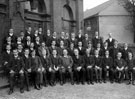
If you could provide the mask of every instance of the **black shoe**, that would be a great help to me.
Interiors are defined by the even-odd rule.
[[[135,85],[134,81],[132,81],[132,85]]]
[[[42,85],[40,84],[39,83],[39,88],[42,89]]]
[[[88,86],[90,83],[90,81],[87,81]]]
[[[80,83],[83,85],[85,85],[85,82],[83,81]]]
[[[60,81],[60,85],[63,86],[63,81]]]
[[[35,89],[40,90],[40,88],[36,85],[35,84]]]
[[[106,83],[106,80],[105,80],[102,82]]]
[[[91,82],[91,85],[95,85],[94,84],[91,80],[90,84]]]
[[[130,80],[129,82],[128,80],[127,85],[131,84]]]
[[[71,85],[74,85],[74,81],[71,81]]]
[[[8,93],[8,95],[11,95],[13,92],[14,91],[10,89]]]
[[[27,91],[30,91],[30,88],[28,86]]]
[[[24,93],[24,90],[22,89],[20,89],[20,93]]]

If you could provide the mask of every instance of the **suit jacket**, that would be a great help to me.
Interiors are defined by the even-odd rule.
[[[132,53],[131,49],[128,48],[127,50],[123,49],[122,50],[122,58],[125,60],[129,59],[128,58],[128,53],[131,52]]]
[[[121,58],[120,60],[116,59],[115,59],[114,63],[114,67],[117,68],[117,67],[121,68],[126,66],[126,62],[124,61],[125,60]]]
[[[100,43],[101,45],[101,49],[103,46],[103,41],[101,37],[98,38],[98,39],[94,37],[92,40],[92,42],[93,48],[97,48],[97,44]]]
[[[111,69],[113,65],[113,59],[110,57],[106,58],[105,56],[103,59],[103,68],[106,68],[106,66],[109,66]]]
[[[24,70],[24,64],[23,60],[19,55],[16,59],[14,56],[12,56],[10,62],[10,70],[12,70],[16,72],[19,72],[20,70]]]
[[[112,47],[109,49],[110,55],[113,59],[114,60],[117,58],[117,54],[120,50],[121,52],[120,48],[117,47],[117,48]]]
[[[98,67],[102,68],[102,58],[100,56],[96,57],[94,56],[95,63],[94,66],[98,66]]]
[[[133,69],[135,66],[135,60],[133,59],[129,60],[128,58],[126,61],[128,69]]]
[[[40,59],[39,56],[38,56],[33,57],[35,58],[31,57],[31,63],[32,71],[37,71],[37,69],[42,67],[42,64]]]
[[[76,37],[76,38],[78,42],[81,41],[82,43],[85,38],[82,34],[80,38],[78,34]]]
[[[74,47],[72,50],[70,47],[66,50],[68,50],[68,56],[69,54],[72,58],[74,55]]]
[[[50,56],[51,66],[53,70],[55,65],[55,67],[61,67],[61,60],[59,56],[55,57],[52,55]]]
[[[73,59],[73,63],[74,61],[73,68],[81,67],[79,66],[84,67],[85,64],[84,57],[79,55],[79,58],[77,58],[74,54]]]
[[[80,49],[78,46],[79,54],[79,55],[84,56],[85,54],[86,49],[83,47]]]
[[[3,51],[2,58],[2,64],[4,65],[5,62],[8,62],[9,65],[10,60],[13,55],[11,51],[9,54],[5,51],[4,53]]]
[[[62,56],[64,57],[61,57],[62,65],[63,66],[66,68],[68,68],[68,66],[71,67],[73,66],[73,60],[71,56],[66,57]]]
[[[29,69],[31,69],[31,57],[29,55],[28,59],[24,54],[22,58],[23,59],[24,65],[24,70],[27,71]]]
[[[88,56],[86,55],[84,56],[85,64],[86,69],[88,65],[89,66],[92,66],[93,67],[95,63],[94,57],[92,55]]]
[[[40,57],[42,65],[45,69],[48,69],[50,67],[51,63],[51,61],[49,57],[44,58],[43,56]]]
[[[115,39],[111,39],[113,40],[111,42],[108,38],[106,41],[108,44],[108,46],[109,48],[114,46]]]
[[[51,45],[49,48],[49,52],[51,56],[52,54],[52,52],[54,49],[57,50],[57,55],[58,53],[58,47],[56,46],[53,48]]]

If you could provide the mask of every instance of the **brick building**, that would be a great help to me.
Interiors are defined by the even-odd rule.
[[[83,0],[0,0],[0,36],[0,47],[2,42],[3,37],[7,35],[8,31],[8,30],[11,26],[14,30],[15,35],[19,35],[20,31],[25,29],[29,26],[31,26],[35,30],[40,27],[42,27],[44,31],[45,34],[46,32],[46,30],[49,29],[53,32],[54,31],[58,32],[58,33],[62,31],[69,32],[77,32],[78,29],[82,28],[83,12]]]

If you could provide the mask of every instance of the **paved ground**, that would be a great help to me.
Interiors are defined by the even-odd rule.
[[[7,91],[8,89],[1,90],[0,93],[0,99],[135,99],[135,86],[122,84],[110,84],[109,82],[105,84],[103,84],[87,85],[75,85],[73,86],[69,84],[65,84],[64,86],[60,86],[58,83],[55,87],[50,87],[50,86],[46,88],[45,87],[41,90],[39,91],[32,88],[33,89],[29,92],[25,91],[22,95],[19,91],[19,89],[16,89],[14,93],[11,95],[7,95]]]

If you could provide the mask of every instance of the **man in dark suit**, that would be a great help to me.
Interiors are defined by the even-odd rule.
[[[124,69],[126,65],[126,61],[125,63],[124,59],[122,59],[122,54],[123,53],[119,52],[117,53],[117,57],[114,62],[114,65],[116,69],[116,78],[118,82],[118,83],[122,83],[120,82],[124,79],[123,75],[124,77]]]
[[[55,49],[53,50],[52,51],[52,55],[50,56],[51,66],[49,69],[50,74],[51,72],[51,76],[50,80],[51,78],[50,82],[51,86],[54,86],[55,85],[56,77],[58,76],[55,76],[59,73],[60,80],[60,84],[63,85],[63,75],[65,72],[62,67],[61,64],[61,60],[59,56],[58,57],[58,53],[56,49]]]
[[[51,45],[51,37],[52,39],[50,30],[47,30],[47,34],[44,34],[43,39],[45,42],[47,47],[50,47]]]
[[[99,51],[97,50],[95,50],[95,57],[94,55],[95,65],[94,63],[96,77],[96,82],[97,82],[101,83],[102,79],[102,59],[99,55]]]
[[[134,80],[135,82],[135,59],[134,61],[132,52],[129,52],[128,55],[127,61],[126,59],[127,64],[125,68],[125,74],[126,78],[128,81],[127,85],[128,84],[132,84],[131,83],[134,85],[135,85]]]
[[[124,47],[122,50],[122,58],[125,60],[129,59],[128,58],[128,53],[131,52],[132,54],[132,50],[129,48],[127,42],[126,44],[125,42]]]
[[[100,43],[102,49],[103,45],[103,41],[101,37],[100,37],[98,32],[95,32],[95,36],[92,40],[93,49],[94,48],[96,48],[98,43]]]
[[[109,48],[110,55],[113,59],[113,62],[117,57],[117,53],[121,51],[119,47],[118,46],[118,41],[115,41],[114,44],[114,46]]]
[[[74,49],[74,53],[75,55],[73,57],[73,63],[74,61],[73,67],[76,79],[78,85],[80,82],[81,79],[81,83],[84,84],[85,84],[85,68],[84,67],[85,63],[84,59],[80,54],[79,56],[79,52],[78,49]]]
[[[39,90],[42,89],[42,80],[43,82],[42,73],[42,64],[39,56],[36,55],[36,51],[34,49],[31,53],[31,68],[32,74],[34,81],[34,85],[35,89]]]
[[[17,49],[14,49],[13,52],[14,55],[12,57],[10,61],[10,68],[9,72],[10,76],[9,80],[10,86],[9,95],[13,93],[14,87],[16,76],[19,78],[20,82],[20,92],[23,93],[24,91],[24,64],[23,60],[18,54],[18,53]]]
[[[78,46],[78,42],[75,36],[75,33],[71,33],[70,44],[73,43],[74,43],[74,47],[77,47]]]
[[[30,78],[32,73],[31,62],[31,58],[29,54],[30,54],[30,52],[28,48],[25,48],[24,53],[24,55],[22,56],[24,64],[24,72],[26,81],[27,91],[30,91],[29,86],[30,88],[29,84],[30,86],[29,76]]]
[[[29,26],[25,33],[25,37],[27,38],[27,36],[31,36],[30,37],[33,42],[33,39],[32,28],[30,27]]]
[[[103,59],[103,75],[104,73],[103,77],[104,83],[106,83],[107,75],[108,73],[108,77],[109,77],[111,82],[113,83],[113,74],[114,74],[112,66],[113,66],[113,60],[109,55],[109,51],[107,49],[105,52],[105,55]]]
[[[93,56],[91,55],[90,54],[90,50],[88,49],[86,49],[86,55],[84,57],[85,62],[85,66],[87,74],[87,83],[89,84],[93,84],[91,85],[95,84],[93,82],[93,77],[94,67],[95,61]]]
[[[10,60],[12,55],[11,46],[10,45],[6,45],[6,51],[3,52],[2,57],[2,65],[6,76],[8,77],[9,76],[9,72],[10,68],[9,69],[10,64]]]
[[[107,34],[109,35],[109,38],[105,41],[109,44],[108,45],[109,48],[114,46],[115,39],[112,38],[112,33]]]
[[[79,55],[84,56],[85,54],[85,48],[83,46],[81,41],[78,42],[78,47]]]
[[[77,41],[79,42],[83,42],[85,38],[82,34],[83,34],[81,29],[80,31],[79,29],[79,32],[77,36],[76,37]]]

